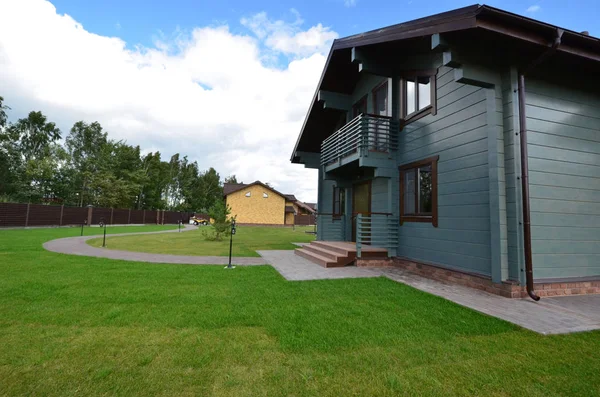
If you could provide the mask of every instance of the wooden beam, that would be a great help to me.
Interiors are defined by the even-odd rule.
[[[443,37],[440,33],[436,33],[431,36],[431,49],[435,51],[436,50],[446,50],[449,46],[444,36]]]
[[[317,100],[323,102],[323,108],[335,109],[340,110],[347,111],[351,109],[352,103],[352,99],[350,95],[342,94],[334,92],[319,90],[317,97]]]
[[[500,76],[498,74],[477,66],[463,65],[462,67],[454,69],[454,78],[457,83],[467,84],[486,88],[490,88],[496,85],[500,86],[501,82]]]
[[[454,52],[449,51],[445,51],[442,55],[442,64],[449,67],[456,68],[460,67],[462,63],[458,60],[458,55]]]
[[[316,169],[320,169],[320,154],[318,153],[306,152],[300,151],[295,153],[295,156],[299,158],[299,163],[304,164],[305,168]]]

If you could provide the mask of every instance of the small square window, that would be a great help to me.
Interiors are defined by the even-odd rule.
[[[263,198],[268,198],[268,194],[265,192],[263,192]]]
[[[408,75],[402,78],[400,83],[402,96],[401,99],[401,118],[405,120],[414,119],[429,114],[435,114],[436,110],[435,98],[436,94],[436,73],[433,71],[418,73],[414,75]]]
[[[247,192],[245,195],[245,197],[251,197],[251,192]]]

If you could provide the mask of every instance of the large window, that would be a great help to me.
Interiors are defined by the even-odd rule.
[[[435,114],[436,110],[436,71],[427,71],[404,76],[401,80],[401,118],[406,121],[410,121],[424,116],[428,114]]]
[[[400,223],[409,222],[423,222],[432,223],[436,228],[438,223],[437,206],[437,163],[440,156],[435,156],[399,167],[400,175]]]
[[[332,211],[334,216],[340,216],[345,214],[345,188],[334,187],[333,190],[333,211]]]

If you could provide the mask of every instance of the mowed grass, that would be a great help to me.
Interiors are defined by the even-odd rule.
[[[220,241],[206,241],[204,234],[210,232],[212,228],[207,226],[194,231],[187,231],[179,233],[173,233],[149,235],[123,236],[107,238],[106,247],[110,249],[166,254],[185,255],[214,256],[229,256],[229,236]],[[314,234],[306,233],[308,231],[313,231],[315,227],[268,227],[238,226],[233,237],[233,243],[232,256],[258,257],[257,250],[291,250],[299,247],[291,243],[306,243],[314,240]],[[102,238],[87,241],[91,246],[102,247]]]
[[[75,229],[0,230],[0,395],[68,396],[73,395],[98,396],[391,396],[592,396],[600,394],[600,332],[544,337],[384,278],[287,282],[272,267],[260,266],[225,270],[220,266],[160,265],[63,255],[44,251],[41,246],[44,241],[79,234]]]

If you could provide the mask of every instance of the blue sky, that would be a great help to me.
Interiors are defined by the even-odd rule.
[[[88,30],[105,35],[118,35],[130,44],[152,45],[152,39],[161,33],[169,35],[178,29],[187,30],[194,27],[227,23],[233,31],[245,31],[239,24],[241,18],[265,10],[271,18],[290,20],[295,18],[290,9],[298,10],[306,24],[311,26],[320,23],[331,28],[341,36],[345,36],[473,4],[473,1],[442,0],[431,2],[412,0],[383,0],[376,2],[369,0],[272,1],[258,0],[251,1],[237,0],[202,1],[187,0],[153,1],[133,0],[54,0],[54,4],[59,12],[70,14]],[[566,1],[562,0],[502,1],[491,0],[485,4],[537,19],[576,31],[588,30],[594,36],[600,36],[600,26],[597,19],[600,14],[600,0]]]
[[[278,190],[294,194],[303,201],[315,202],[317,195],[317,172],[289,162],[292,150],[334,39],[470,5],[468,1],[364,0],[275,1],[220,0],[216,1],[168,0],[154,1],[126,0],[0,0],[0,94],[11,108],[9,119],[13,121],[26,116],[29,111],[40,110],[59,126],[65,136],[76,121],[100,122],[111,138],[138,145],[144,153],[160,151],[164,158],[176,153],[198,162],[200,169],[215,167],[222,176],[234,174],[243,182],[259,180],[270,183]],[[600,0],[561,1],[537,0],[526,1],[490,1],[490,5],[577,31],[589,30],[592,35],[600,35],[597,17],[600,13]]]

